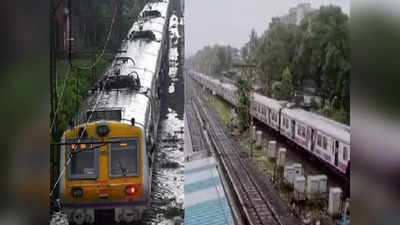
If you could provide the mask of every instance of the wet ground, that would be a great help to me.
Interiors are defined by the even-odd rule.
[[[176,92],[183,90],[182,75],[176,77],[175,89],[174,93],[163,92],[168,94],[164,96],[163,107],[156,151],[156,157],[155,161],[156,165],[153,173],[152,194],[152,207],[153,213],[147,224],[158,225],[174,224],[179,221],[183,221],[184,181],[184,157],[183,148],[184,142],[183,138],[184,136],[183,129],[184,125],[183,118],[183,101],[179,101],[180,96]],[[167,90],[173,82],[170,77],[169,81],[164,85]]]
[[[156,156],[155,161],[156,165],[153,173],[152,192],[152,208],[153,212],[147,222],[147,224],[156,225],[183,224],[184,212],[184,153],[183,149],[184,143],[184,123],[183,119],[184,109],[184,83],[181,65],[182,60],[180,54],[176,59],[176,55],[181,49],[181,45],[177,48],[171,48],[169,53],[173,52],[173,57],[170,56],[170,62],[169,75],[162,87],[162,98],[161,119],[157,144],[156,149]]]

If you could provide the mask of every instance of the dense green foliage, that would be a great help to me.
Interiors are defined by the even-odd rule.
[[[73,59],[73,64],[76,66],[71,69],[68,68],[69,61],[65,60],[60,60],[57,65],[59,74],[57,82],[57,98],[60,103],[59,108],[57,115],[57,132],[56,136],[59,137],[61,136],[63,131],[67,128],[69,122],[73,120],[77,110],[86,96],[93,83],[93,78],[96,80],[96,76],[92,78],[91,70],[83,70],[78,68],[78,66],[90,64],[92,62],[90,60],[84,57]],[[105,70],[109,64],[106,59],[102,59],[96,66],[97,77],[99,77]],[[65,76],[68,74],[68,70],[70,70],[69,74],[69,78],[65,80]],[[66,81],[64,88],[64,80]]]
[[[280,84],[279,83],[278,91],[274,94],[276,94],[276,98],[290,101],[291,99],[292,101],[293,91],[293,87],[292,76],[290,71],[289,68],[287,68],[283,71],[282,76],[282,80]]]
[[[235,83],[238,89],[238,99],[237,112],[240,123],[240,128],[243,130],[247,130],[250,126],[251,121],[249,120],[251,119],[250,114],[250,104],[251,106],[250,97],[250,93],[249,76],[243,75],[245,76],[237,76],[236,83]]]
[[[72,58],[72,66],[69,70],[69,61],[62,58],[58,59],[56,80],[58,105],[57,119],[55,123],[56,131],[55,138],[59,139],[64,131],[67,127],[70,121],[73,121],[78,108],[81,104],[95,81],[104,73],[110,62],[109,54],[104,55],[98,62],[93,70],[83,69],[79,69],[94,63],[104,47],[111,23],[115,12],[115,22],[111,31],[111,38],[106,48],[107,53],[117,50],[121,43],[120,39],[127,34],[134,21],[139,13],[143,8],[145,0],[134,1],[122,0],[118,1],[110,0],[88,0],[86,1],[72,1],[72,32],[77,45]],[[98,53],[92,55],[88,54],[80,54],[86,51],[93,51]],[[64,84],[64,79],[70,70],[68,78]],[[121,32],[121,37],[118,36]]]
[[[269,25],[269,29],[256,41],[258,45],[247,60],[250,58],[255,61],[260,71],[258,74],[260,79],[264,85],[263,90],[266,95],[288,100],[287,94],[281,95],[278,93],[273,93],[273,81],[281,81],[281,85],[288,81],[284,71],[288,68],[292,72],[291,76],[294,89],[299,92],[303,92],[305,81],[310,80],[315,83],[316,95],[321,98],[321,102],[315,110],[325,115],[333,118],[342,122],[349,123],[350,111],[350,97],[349,93],[350,83],[350,46],[349,19],[347,15],[343,13],[340,8],[331,5],[322,7],[318,10],[308,15],[304,18],[299,26],[292,24],[287,24],[282,22],[277,18],[273,19]],[[251,38],[249,43],[255,42]],[[282,86],[280,86],[279,91],[282,91]]]
[[[72,1],[72,11],[73,15],[72,26],[73,32],[79,48],[100,47],[104,45],[107,35],[114,13],[116,13],[115,20],[111,37],[110,44],[111,48],[115,49],[119,47],[121,38],[122,40],[128,32],[133,23],[137,18],[138,14],[142,9],[147,0],[137,0],[133,1],[127,0],[86,0],[84,1]]]

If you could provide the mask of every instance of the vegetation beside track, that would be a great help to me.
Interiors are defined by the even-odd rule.
[[[215,108],[219,115],[223,123],[226,125],[229,123],[231,110],[232,110],[232,106],[227,102],[220,97],[215,95],[215,96],[210,95],[208,99],[210,105]]]

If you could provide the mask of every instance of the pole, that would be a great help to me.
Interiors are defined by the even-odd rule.
[[[69,32],[69,47],[68,45],[69,49],[69,62],[71,66],[72,64],[72,0],[68,0],[68,12],[69,16],[68,14],[69,28],[68,26]]]
[[[117,16],[118,16],[117,20],[117,24],[116,28],[118,44],[120,43],[121,39],[121,23],[122,5],[121,0],[117,0],[116,5],[117,3]]]
[[[53,38],[53,17],[51,12],[50,15],[49,22],[50,30],[49,34],[50,46],[50,94],[50,103],[51,107],[50,114],[50,127],[54,117],[54,106],[53,87],[53,76],[54,72],[53,68],[54,68],[53,64],[54,64],[53,56],[54,52]],[[51,168],[50,173],[50,187],[52,187],[54,182],[54,158],[54,154],[52,150],[52,146],[50,144],[50,155],[51,159],[53,162],[50,163]],[[54,132],[55,131],[51,130],[51,139],[55,138],[54,137]],[[51,6],[53,6],[53,1],[51,1]]]
[[[250,129],[254,128],[253,127],[253,121],[251,115],[251,111],[253,104],[253,93],[252,88],[253,84],[252,79],[252,70],[253,69],[249,68],[248,75],[249,76],[248,79],[249,89],[248,89],[250,93],[249,94],[250,101],[249,110],[249,114],[248,112],[250,123]],[[251,160],[253,156],[253,141],[254,143],[253,139],[251,142],[250,156]],[[256,135],[255,133],[254,136]]]
[[[55,115],[55,111],[58,104],[57,95],[57,82],[55,78],[57,71],[56,62],[57,64],[56,55],[56,41],[55,20],[54,16],[55,12],[50,11],[49,16],[49,22],[50,30],[49,34],[50,46],[50,102],[51,106],[50,117],[50,126],[52,126],[52,129],[50,132],[52,142],[53,141],[57,141],[57,131],[58,133],[57,124],[57,115]],[[51,167],[50,172],[51,180],[50,182],[51,188],[55,182],[55,177],[57,177],[58,165],[57,167],[58,162],[57,151],[57,147],[50,146]],[[51,1],[51,5],[50,9],[54,9],[54,1]],[[51,124],[54,120],[54,124],[52,125]]]

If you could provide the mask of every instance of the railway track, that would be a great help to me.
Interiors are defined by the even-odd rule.
[[[215,155],[219,160],[230,181],[230,186],[235,193],[246,220],[250,225],[285,225],[300,224],[300,222],[287,212],[286,208],[276,192],[266,178],[259,174],[247,159],[239,147],[232,142],[220,121],[217,112],[207,105],[195,85],[195,81],[190,78],[187,78],[191,92],[194,107],[197,108],[199,113],[206,124],[209,138],[215,150]]]
[[[202,130],[203,125],[201,120],[198,120],[198,112],[194,105],[192,104],[193,100],[193,96],[194,97],[192,92],[186,90],[185,93],[185,114],[187,118],[187,122],[188,128],[191,134],[192,144],[193,151],[196,152],[200,151],[209,150],[208,146],[205,140],[204,134]],[[185,78],[185,90],[188,85],[189,80]]]

